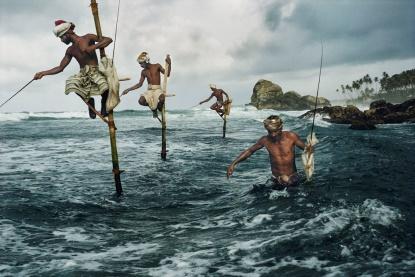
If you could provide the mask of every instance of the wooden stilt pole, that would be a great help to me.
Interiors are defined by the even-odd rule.
[[[227,118],[226,112],[223,116],[223,122],[224,120],[223,125],[223,138],[227,137],[226,136],[226,128],[227,120],[226,116]]]
[[[113,111],[110,111],[108,117],[109,134],[110,136],[111,149],[113,169],[114,178],[117,196],[119,196],[122,194],[121,175],[120,177],[121,172],[119,168],[118,154],[117,150],[116,141],[116,129],[114,119]],[[98,38],[102,38],[102,33],[100,23],[98,12],[98,6],[96,0],[91,0],[91,8],[94,19],[97,34]],[[105,56],[105,50],[100,48],[100,54],[101,58]]]
[[[167,82],[168,76],[169,64],[166,62],[165,64],[163,80],[163,92],[165,97],[164,98],[164,102],[162,110],[162,118],[161,122],[162,128],[162,144],[161,155],[161,159],[165,161],[167,157],[167,142],[166,135],[167,131],[166,120],[166,106],[167,86]]]
[[[226,133],[227,117],[230,113],[230,110],[232,101],[229,99],[227,99],[224,104],[223,109],[224,109],[224,113],[222,118],[224,122],[223,125],[223,138],[227,137],[226,136]]]

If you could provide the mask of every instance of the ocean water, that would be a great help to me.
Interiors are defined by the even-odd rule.
[[[311,126],[311,121],[298,119],[299,112],[257,111],[253,108],[235,107],[229,117],[227,139],[222,139],[222,121],[215,113],[205,109],[170,111],[168,115],[168,161],[160,161],[160,124],[152,118],[149,111],[124,111],[115,113],[120,167],[126,171],[122,176],[124,195],[120,198],[115,197],[107,126],[97,120],[89,120],[86,112],[60,113],[0,113],[0,276],[358,276],[414,276],[415,272],[415,169],[415,124],[383,125],[372,131],[350,131],[346,125],[333,125],[317,119],[316,133],[320,141],[315,150],[316,171],[312,182],[291,191],[274,191],[252,188],[269,185],[270,170],[267,151],[261,150],[239,165],[230,181],[225,178],[227,165],[243,150],[265,134],[261,121],[272,113],[282,115],[286,129],[293,130],[304,139]],[[301,170],[300,151],[297,152],[297,167]]]

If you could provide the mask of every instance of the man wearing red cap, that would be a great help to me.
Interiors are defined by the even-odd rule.
[[[101,113],[105,116],[107,115],[106,104],[109,89],[107,81],[104,75],[98,70],[98,59],[95,50],[107,47],[113,40],[107,37],[98,38],[96,34],[87,34],[83,36],[79,36],[74,32],[75,24],[61,20],[56,20],[53,32],[64,43],[68,45],[71,43],[73,44],[67,48],[65,55],[58,66],[48,70],[39,72],[35,74],[34,79],[38,80],[47,75],[53,75],[62,72],[70,62],[73,57],[77,60],[80,66],[80,73],[72,76],[66,81],[65,94],[69,94],[70,92],[74,92],[94,107],[94,100],[91,96],[102,95],[101,106]],[[96,114],[90,108],[89,114],[91,118],[95,118]]]

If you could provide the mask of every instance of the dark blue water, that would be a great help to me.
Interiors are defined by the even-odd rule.
[[[119,199],[115,198],[107,127],[98,120],[89,120],[86,113],[0,114],[0,276],[357,276],[413,276],[415,269],[415,190],[415,124],[382,125],[373,131],[352,131],[341,125],[333,125],[317,120],[316,134],[320,141],[315,150],[316,171],[312,183],[301,186],[295,191],[269,191],[264,189],[251,193],[253,185],[267,184],[270,174],[268,155],[263,149],[239,165],[229,182],[225,177],[226,167],[240,152],[254,143],[265,133],[261,121],[274,112],[235,108],[228,122],[228,138],[221,139],[221,118],[207,110],[172,111],[168,115],[168,162],[160,161],[160,126],[147,111],[128,111],[115,113],[120,167],[127,171],[122,175],[124,196]],[[293,130],[305,138],[312,122],[297,119],[298,112],[280,113],[285,123],[285,129]],[[301,168],[299,151],[296,164]]]

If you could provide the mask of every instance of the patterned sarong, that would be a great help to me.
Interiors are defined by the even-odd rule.
[[[108,90],[108,84],[106,79],[104,75],[98,70],[98,66],[94,66],[86,65],[85,67],[81,68],[80,73],[74,75],[68,78],[66,82],[65,90],[65,94],[69,94],[70,92],[74,92],[81,96],[85,99],[89,99],[92,96],[100,95]]]

